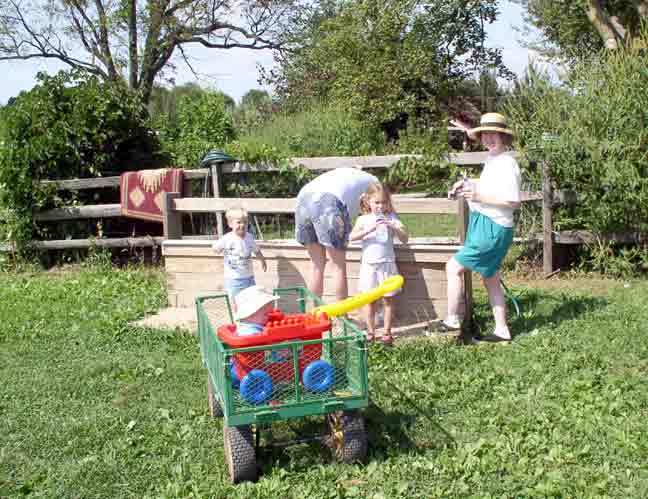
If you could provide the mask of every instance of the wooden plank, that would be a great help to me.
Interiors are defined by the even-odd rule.
[[[312,170],[328,170],[341,167],[372,168],[388,168],[401,159],[406,157],[421,158],[421,155],[387,155],[381,156],[330,157],[310,158],[292,158],[288,161],[293,166],[301,165]],[[55,185],[57,190],[77,190],[119,187],[119,176],[84,179],[48,180],[40,182],[46,185],[51,184]],[[464,166],[477,166],[485,162],[488,152],[462,152],[450,154],[446,160],[441,160],[441,164],[449,162]],[[265,171],[279,171],[279,166],[272,164],[251,165],[243,162],[223,163],[222,173],[235,173]],[[185,179],[203,179],[209,175],[209,169],[203,168],[201,169],[185,169],[184,174]],[[518,158],[518,152],[512,151],[505,154]]]
[[[551,172],[549,163],[546,159],[542,161],[542,189],[543,199],[542,203],[543,221],[543,272],[547,275],[553,271],[553,236],[552,213],[552,204],[553,198],[551,180]]]
[[[222,189],[222,171],[223,163],[217,162],[212,165],[211,168],[212,183],[213,197],[216,198],[220,198]],[[224,227],[223,214],[219,212],[216,214],[217,224],[217,231],[218,237],[222,237],[224,233]]]
[[[182,212],[223,212],[230,208],[243,207],[250,213],[294,213],[296,198],[181,198],[174,200],[173,209]]]
[[[163,237],[134,237],[130,238],[80,239],[53,240],[49,241],[35,241],[31,244],[37,249],[46,250],[81,249],[85,249],[93,247],[106,248],[143,247],[161,246],[164,239]],[[10,251],[13,249],[11,245],[5,245],[0,251]]]
[[[223,204],[210,205],[209,201],[215,198],[180,198],[173,206],[180,211],[209,212],[224,212],[228,207],[253,205],[256,213],[294,213],[295,200],[291,199],[281,199],[282,203],[276,204],[276,198],[257,199],[239,198],[220,198]],[[121,217],[120,204],[100,204],[47,210],[36,214],[35,219],[39,222]],[[407,195],[394,196],[395,209],[400,213],[413,214],[457,214],[457,208],[454,201],[437,198],[424,198],[422,193],[420,198]],[[575,195],[569,191],[559,191],[554,194],[554,202],[575,202]],[[523,202],[542,200],[542,192],[523,191],[521,197]],[[268,201],[272,201],[272,205],[264,204]],[[197,205],[198,209],[192,210],[193,206]],[[209,236],[195,236],[199,237],[211,237]]]
[[[270,214],[285,213],[294,213],[297,198],[180,198],[173,201],[173,209],[182,212],[223,212],[230,208],[243,206],[249,213],[266,213]],[[443,198],[418,198],[402,197],[394,199],[394,206],[397,212],[411,214],[447,214],[457,214],[457,202]]]
[[[446,263],[461,247],[456,245],[404,245],[396,244],[395,249],[397,262]],[[168,257],[204,257],[223,258],[212,251],[211,241],[192,240],[166,240],[163,245],[163,256]],[[306,249],[294,241],[290,242],[284,241],[274,243],[270,241],[259,241],[258,244],[267,260],[299,261],[298,260],[310,262]],[[361,248],[357,245],[351,245],[347,251],[347,262],[359,261],[361,257]]]
[[[82,179],[55,180],[51,181],[49,180],[41,181],[41,184],[46,185],[54,185],[57,190],[79,190],[100,188],[117,187],[119,186],[119,176],[114,176],[110,177],[105,177]]]
[[[164,192],[163,195],[162,207],[163,217],[163,234],[165,239],[181,239],[182,235],[182,214],[172,209],[173,202],[181,197],[179,192]]]
[[[588,231],[574,230],[572,231],[563,231],[554,233],[554,243],[563,244],[590,244],[598,241],[613,242],[624,244],[643,244],[648,243],[648,234],[636,232],[617,232],[602,234],[598,234]]]
[[[35,220],[40,222],[49,221],[56,221],[82,219],[107,218],[112,217],[121,217],[120,204],[104,204],[102,205],[94,205],[54,209],[41,212],[35,215]]]

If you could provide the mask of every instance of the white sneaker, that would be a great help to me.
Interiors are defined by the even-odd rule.
[[[461,327],[461,321],[459,317],[457,316],[449,316],[441,322],[449,329],[460,329]]]

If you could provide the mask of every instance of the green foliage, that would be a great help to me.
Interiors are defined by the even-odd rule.
[[[220,148],[234,137],[234,131],[231,110],[231,104],[227,99],[232,99],[221,92],[213,91],[193,91],[188,94],[180,94],[175,103],[174,113],[159,113],[154,118],[154,126],[161,132],[161,139],[166,149],[170,154],[176,166],[184,168],[197,168],[205,155],[211,149]]]
[[[497,13],[495,1],[449,0],[442,2],[421,2],[410,0],[354,0],[325,3],[293,36],[294,49],[280,56],[278,69],[269,78],[276,86],[283,103],[300,108],[315,98],[339,102],[358,119],[375,128],[392,123],[397,127],[410,120],[418,126],[425,126],[440,116],[440,111],[447,102],[455,83],[474,71],[490,65],[501,66],[499,50],[484,48],[483,24],[494,21]]]
[[[525,29],[525,40],[531,40],[527,46],[549,57],[557,57],[568,60],[576,60],[589,57],[605,47],[605,40],[588,17],[589,2],[583,1],[512,0],[522,6],[526,23],[540,33],[541,38],[534,40],[530,29]],[[611,25],[621,26],[628,42],[640,33],[642,19],[648,20],[648,14],[644,4],[644,14],[640,13],[641,9],[640,2],[630,2],[626,0],[608,0],[603,2],[597,1],[592,3],[600,5],[603,15],[601,21],[615,19]]]
[[[511,318],[512,331],[519,334],[512,346],[456,346],[424,340],[406,342],[389,350],[375,345],[368,351],[372,406],[364,410],[371,444],[367,463],[350,465],[334,463],[321,445],[301,445],[260,453],[261,474],[258,482],[232,486],[228,481],[222,438],[222,422],[209,418],[204,370],[196,337],[186,332],[143,329],[129,323],[165,305],[164,274],[141,269],[109,270],[103,267],[74,272],[0,275],[0,376],[3,382],[1,410],[0,495],[13,499],[28,497],[193,498],[371,499],[440,498],[645,498],[648,484],[643,457],[648,453],[648,436],[645,429],[648,345],[643,339],[648,318],[648,283],[593,280],[561,281],[561,290],[543,291],[537,281],[512,288],[521,303],[523,316]],[[322,429],[322,417],[274,425],[275,436],[299,436]],[[487,297],[479,288],[475,295],[477,324],[486,331],[493,326]]]
[[[29,241],[37,234],[32,215],[54,201],[54,188],[48,189],[39,184],[40,180],[98,176],[107,171],[118,172],[132,168],[132,161],[137,160],[142,166],[157,160],[158,147],[154,136],[145,125],[145,111],[136,95],[121,87],[103,83],[97,78],[77,71],[61,72],[57,76],[38,75],[39,84],[30,91],[23,93],[9,105],[2,109],[0,145],[0,208],[7,210],[6,236],[17,243],[19,252],[23,254]]]
[[[577,228],[602,233],[616,231],[648,232],[648,160],[646,153],[648,122],[648,94],[645,90],[648,62],[643,54],[627,50],[603,53],[575,67],[561,86],[552,86],[549,82],[536,78],[517,90],[516,98],[507,106],[506,112],[512,119],[519,133],[519,145],[530,159],[546,158],[551,167],[556,187],[560,189],[574,189],[578,194],[578,204],[573,207],[561,207],[554,216],[555,225],[558,230]],[[543,133],[555,135],[555,141],[542,141]]]
[[[346,109],[338,105],[313,104],[298,112],[285,112],[275,113],[263,126],[240,131],[239,144],[247,151],[261,150],[271,148],[287,157],[347,156],[376,154],[383,148],[384,140],[380,130],[366,125]]]
[[[398,192],[410,190],[422,191],[442,197],[446,196],[449,185],[449,179],[454,179],[457,175],[458,171],[455,165],[447,162],[449,149],[446,129],[438,128],[427,130],[427,134],[423,134],[419,131],[410,128],[407,134],[402,134],[397,147],[390,148],[389,152],[416,155],[420,157],[407,157],[400,160],[387,170],[385,176],[385,182]]]
[[[235,129],[240,131],[246,133],[250,130],[259,128],[265,123],[272,118],[272,115],[275,110],[271,97],[266,91],[251,89],[243,96],[239,105],[235,108],[233,117]]]

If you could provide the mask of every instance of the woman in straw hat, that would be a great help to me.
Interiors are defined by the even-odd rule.
[[[484,336],[482,340],[495,342],[510,341],[512,337],[507,325],[505,297],[501,285],[499,268],[512,242],[514,233],[514,211],[520,207],[520,169],[515,159],[504,153],[512,143],[514,134],[507,124],[505,117],[497,112],[482,115],[479,127],[471,129],[464,123],[458,120],[451,121],[454,125],[463,128],[471,139],[479,140],[489,153],[482,172],[478,179],[463,179],[455,183],[449,193],[449,197],[462,196],[469,202],[470,216],[465,243],[461,250],[450,259],[446,266],[448,289],[448,303],[447,316],[441,325],[444,331],[460,329],[461,319],[458,314],[461,289],[461,276],[467,269],[481,274],[488,293],[495,320],[495,329],[492,335]]]

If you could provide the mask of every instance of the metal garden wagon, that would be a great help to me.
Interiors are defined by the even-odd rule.
[[[278,421],[324,414],[328,429],[320,435],[301,436],[289,444],[318,440],[331,448],[335,457],[346,462],[362,460],[367,454],[367,436],[364,419],[358,410],[368,406],[366,335],[344,317],[329,318],[324,314],[318,318],[305,312],[321,304],[320,299],[302,287],[274,289],[274,293],[280,296],[277,310],[273,313],[262,338],[252,337],[237,337],[233,332],[233,316],[228,297],[224,293],[196,299],[199,338],[203,362],[206,368],[209,406],[212,417],[224,417],[223,426],[224,451],[231,479],[234,483],[256,479],[261,430],[270,430],[271,424]]]

